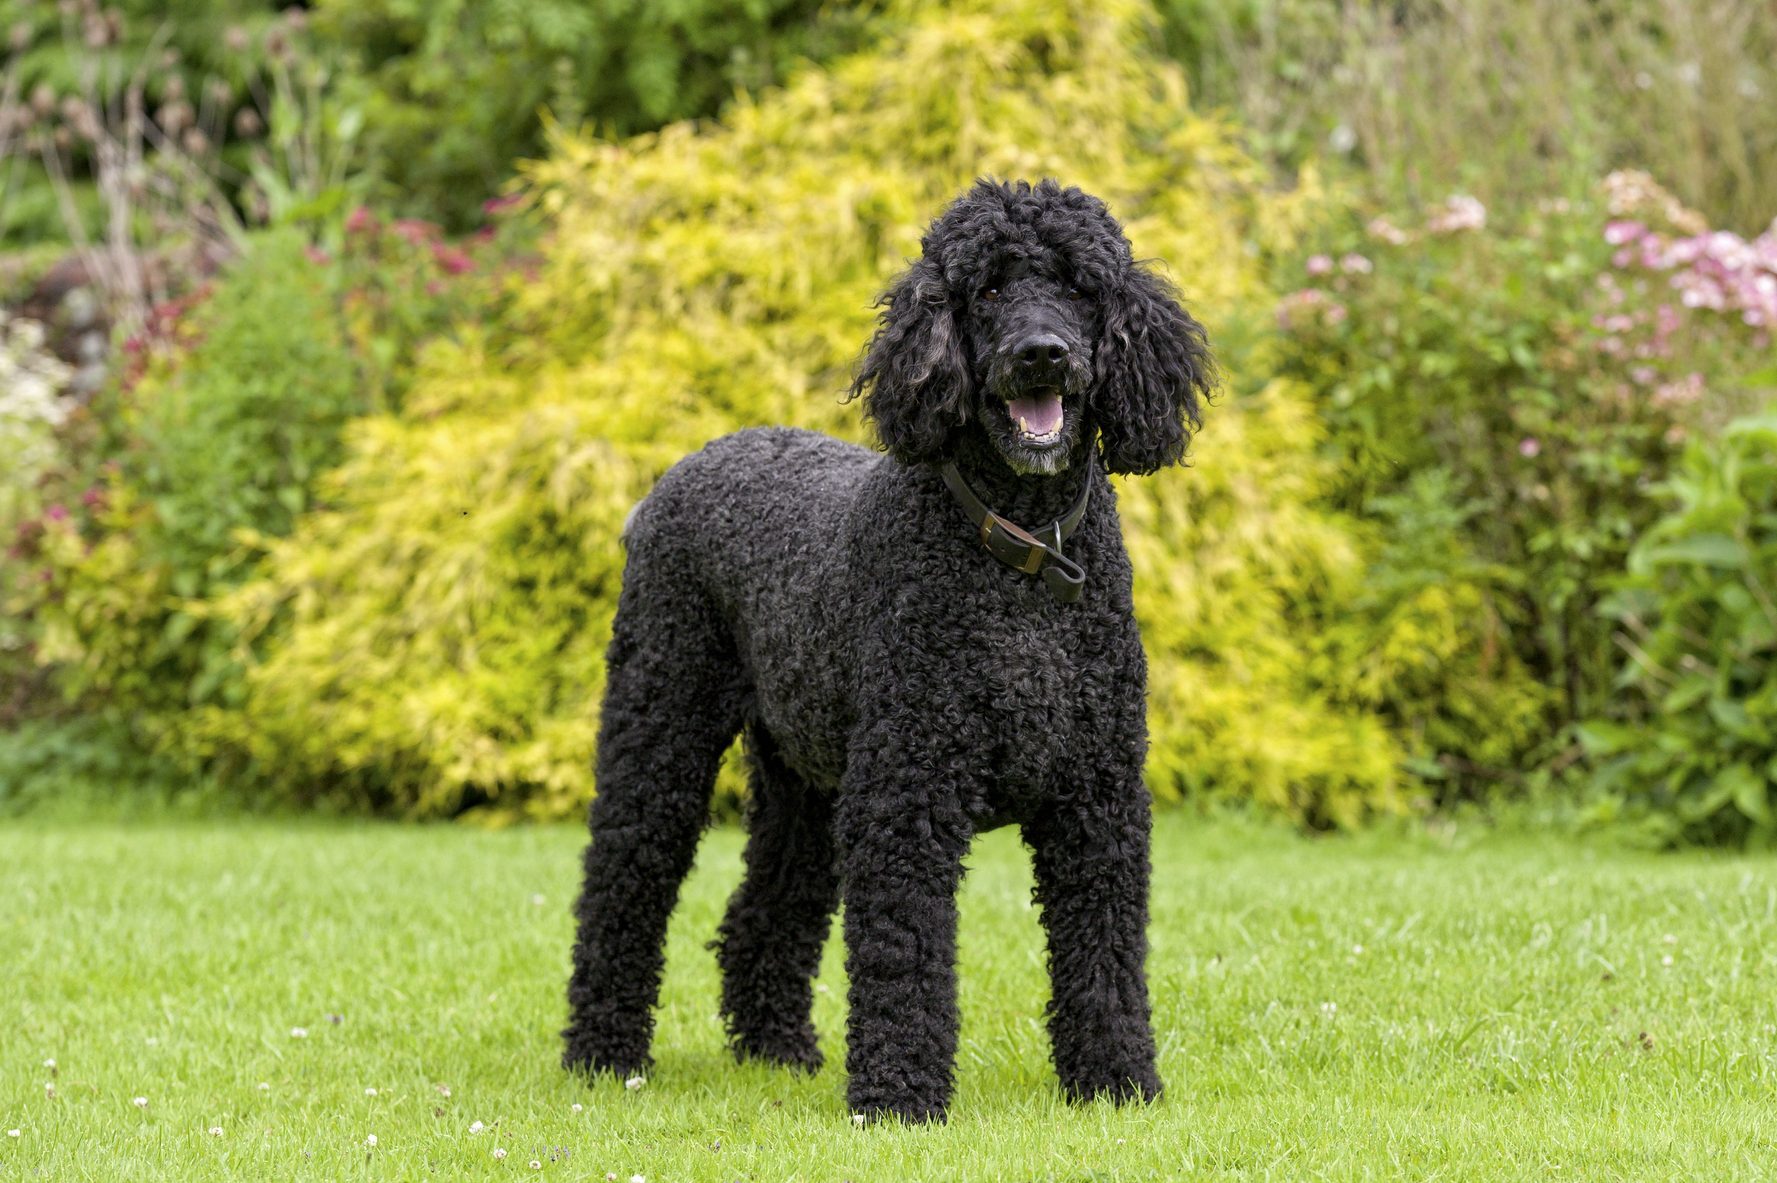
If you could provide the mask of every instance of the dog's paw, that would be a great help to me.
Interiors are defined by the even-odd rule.
[[[922,1090],[909,1090],[906,1080],[880,1081],[860,1080],[855,1074],[849,1083],[847,1101],[854,1123],[861,1126],[898,1122],[908,1124],[943,1123],[946,1119],[950,1090],[939,1087],[939,1082],[932,1081],[933,1088]]]
[[[1152,1102],[1163,1094],[1163,1086],[1155,1070],[1150,1066],[1127,1073],[1107,1073],[1086,1079],[1064,1081],[1062,1087],[1064,1096],[1069,1102],[1081,1104],[1100,1099],[1119,1105],[1135,1102]]]
[[[756,1062],[810,1074],[818,1072],[824,1063],[824,1057],[811,1035],[807,1037],[766,1038],[749,1036],[734,1039],[731,1043],[731,1051],[739,1063]]]
[[[852,1122],[860,1128],[885,1124],[943,1124],[947,1119],[947,1107],[942,1103],[926,1103],[906,1101],[897,1103],[865,1104],[853,1103]]]
[[[652,1064],[644,1041],[637,1047],[635,1042],[596,1037],[570,1029],[564,1036],[565,1043],[562,1059],[562,1066],[571,1072],[591,1078],[610,1076],[622,1080],[645,1074]]]

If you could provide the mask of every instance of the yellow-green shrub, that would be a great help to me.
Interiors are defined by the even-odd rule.
[[[272,545],[260,577],[217,606],[249,639],[246,702],[209,711],[194,731],[199,755],[241,754],[296,793],[426,815],[481,807],[540,816],[571,814],[588,799],[602,656],[620,575],[619,526],[626,511],[671,461],[715,435],[758,423],[794,423],[859,438],[860,415],[839,400],[873,320],[873,298],[916,251],[923,226],[975,176],[1055,176],[1099,193],[1125,221],[1139,255],[1161,259],[1212,332],[1239,307],[1268,307],[1249,239],[1288,220],[1222,126],[1189,111],[1182,74],[1153,54],[1149,10],[1138,3],[910,3],[903,35],[755,102],[739,101],[720,127],[677,126],[618,145],[558,135],[553,158],[530,169],[529,195],[554,228],[542,261],[497,335],[470,332],[429,352],[400,414],[363,420],[350,435],[350,456],[292,538]],[[1345,524],[1312,506],[1326,478],[1315,454],[1320,432],[1298,389],[1236,377],[1234,394],[1213,414],[1190,469],[1124,485],[1123,503],[1153,673],[1151,785],[1159,797],[1250,796],[1303,820],[1348,822],[1396,802],[1398,749],[1378,722],[1330,704],[1307,680],[1318,602],[1357,579],[1362,563]]]

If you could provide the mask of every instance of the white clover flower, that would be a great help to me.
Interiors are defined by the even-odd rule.
[[[862,1113],[857,1113],[852,1116],[853,1125],[862,1128],[866,1123],[866,1115]]]
[[[290,1034],[291,1038],[305,1038],[309,1035],[307,1029],[303,1027],[292,1027]]]
[[[583,1112],[584,1106],[580,1103],[573,1103],[571,1106],[571,1112],[577,1114]]]
[[[645,1076],[637,1075],[630,1078],[625,1081],[625,1087],[632,1091],[641,1089],[646,1083]]]
[[[530,901],[533,906],[542,907],[546,902],[546,898],[541,892],[530,896]]]
[[[540,1160],[532,1159],[529,1164],[529,1167],[534,1170],[541,1170],[542,1164]]]
[[[497,1147],[492,1151],[492,1156],[497,1160],[503,1160],[507,1155],[507,1150]]]
[[[147,1109],[149,1102],[145,1096],[136,1096],[132,1101],[133,1105],[140,1109]]]
[[[469,1127],[469,1133],[474,1134],[478,1134],[484,1131],[485,1127],[483,1122],[478,1120],[471,1123]]]
[[[367,1087],[364,1094],[368,1097],[374,1097],[378,1095],[378,1090],[374,1087]]]
[[[644,1175],[640,1174],[631,1175],[630,1183],[647,1183]]]
[[[438,1093],[441,1097],[448,1098],[452,1095],[451,1090],[448,1085],[439,1084],[436,1087]]]
[[[213,1137],[219,1137],[223,1136],[224,1132],[223,1128],[219,1126],[213,1126],[209,1128],[208,1133]]]
[[[7,1131],[7,1135],[12,1138],[18,1138],[22,1137],[22,1129],[11,1129]]]
[[[1662,956],[1661,963],[1663,967],[1671,967],[1675,964],[1674,957],[1670,954]]]
[[[1331,1018],[1335,1016],[1337,1012],[1337,1004],[1331,1001],[1327,1001],[1320,1004],[1320,1012],[1324,1017]]]
[[[365,1141],[366,1146],[370,1148],[376,1148],[378,1141],[376,1134],[369,1134]]]
[[[53,1058],[48,1058],[43,1061],[43,1067],[49,1070],[53,1073],[58,1069],[57,1061]]]
[[[271,1085],[267,1082],[262,1082],[257,1085],[257,1089],[263,1092],[270,1091]]]

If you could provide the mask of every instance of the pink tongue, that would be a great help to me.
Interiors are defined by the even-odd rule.
[[[1042,436],[1053,434],[1062,426],[1064,415],[1062,401],[1059,394],[1047,393],[1032,397],[1025,397],[1008,400],[1007,407],[1015,423],[1022,420],[1022,430],[1031,435]]]

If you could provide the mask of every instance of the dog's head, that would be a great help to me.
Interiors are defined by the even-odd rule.
[[[1062,471],[1095,439],[1108,471],[1145,474],[1181,460],[1215,378],[1203,327],[1184,311],[1167,283],[1135,263],[1127,237],[1100,199],[1051,181],[996,183],[983,180],[949,207],[922,239],[922,256],[882,299],[882,317],[853,385],[885,448],[905,463],[931,462],[950,456],[961,432],[982,432],[1014,472],[1048,474]]]

